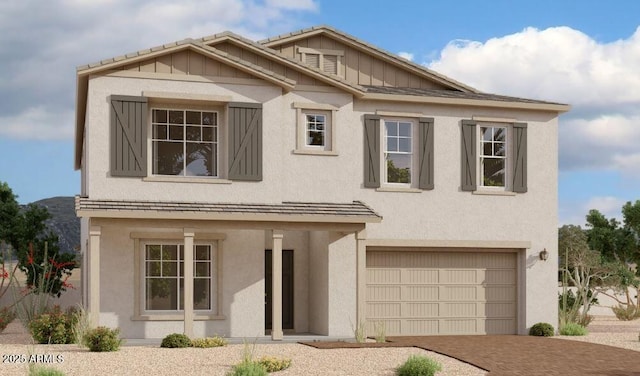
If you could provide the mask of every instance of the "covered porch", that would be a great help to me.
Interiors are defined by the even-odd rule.
[[[381,217],[362,202],[342,203],[221,204],[94,200],[78,197],[75,204],[78,215],[86,219],[88,241],[83,253],[83,303],[94,325],[122,326],[131,338],[154,338],[165,329],[179,327],[189,337],[200,336],[204,333],[221,332],[229,337],[253,336],[260,327],[265,334],[268,315],[270,340],[283,340],[285,334],[298,335],[308,333],[338,337],[345,336],[344,321],[355,324],[364,318],[366,276],[366,224],[380,222]],[[144,245],[161,241],[179,243],[187,250],[198,244],[213,244],[211,260],[216,265],[211,274],[211,284],[217,293],[212,294],[211,311],[205,313],[194,308],[200,291],[194,291],[194,281],[199,278],[194,252],[181,252],[180,277],[184,282],[179,291],[181,308],[160,314],[145,308],[145,279],[135,275],[150,263],[144,259]],[[286,273],[288,254],[292,251],[298,256],[302,270],[296,270],[296,283],[309,286],[298,286],[296,292],[305,301],[296,303],[297,316],[294,330],[287,331],[282,324],[288,313],[283,311],[283,281],[283,264]],[[132,290],[115,299],[115,288],[105,274],[114,259],[134,263],[120,276],[130,282]],[[268,266],[271,272],[269,286],[265,286]],[[271,315],[260,312],[266,302]],[[115,308],[117,299],[122,299],[123,308]],[[259,302],[260,294],[264,300],[269,292],[269,301]]]

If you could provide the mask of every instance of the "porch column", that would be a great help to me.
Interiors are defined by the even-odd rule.
[[[272,235],[272,318],[272,327],[271,336],[272,340],[283,340],[282,319],[282,253],[283,231],[279,230],[273,230]]]
[[[356,325],[365,322],[366,318],[366,229],[364,229],[355,233],[356,242],[357,262],[357,321]]]
[[[100,249],[101,227],[97,226],[91,226],[89,233],[89,263],[88,278],[88,303],[89,319],[93,327],[97,327],[99,325],[100,303]]]
[[[193,299],[194,277],[193,267],[194,263],[193,259],[194,251],[194,230],[185,228],[184,231],[184,290],[183,294],[184,302],[184,334],[189,337],[193,337],[194,305]]]

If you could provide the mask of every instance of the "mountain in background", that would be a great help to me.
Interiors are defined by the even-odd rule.
[[[59,238],[59,247],[61,252],[74,252],[80,249],[80,219],[76,216],[75,209],[75,197],[53,197],[33,202],[33,204],[46,207],[52,217],[46,221],[48,228],[56,234]]]

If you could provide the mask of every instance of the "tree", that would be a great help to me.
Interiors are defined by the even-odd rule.
[[[604,291],[602,293],[614,299],[623,306],[634,306],[640,311],[640,267],[640,211],[640,200],[634,203],[628,202],[623,206],[622,211],[624,223],[621,223],[615,219],[608,219],[597,210],[591,210],[587,216],[587,232],[588,242],[592,249],[599,251],[604,260],[615,265],[616,271],[617,286],[613,286],[615,291],[623,293],[626,298],[623,302],[614,294]],[[630,288],[635,289],[635,298],[631,295]]]
[[[66,280],[75,266],[75,255],[70,253],[60,253],[57,243],[59,238],[48,229],[45,222],[50,216],[46,208],[30,203],[26,208],[21,209],[16,197],[6,182],[0,182],[0,241],[8,245],[17,257],[17,267],[27,275],[26,283],[31,293],[46,293],[59,297],[67,288]],[[5,256],[0,256],[4,266]]]
[[[574,307],[568,307],[566,300],[562,306],[570,311],[564,318],[564,322],[560,321],[562,326],[569,321],[574,321],[586,326],[590,320],[588,313],[590,308],[600,291],[599,287],[605,287],[615,283],[614,278],[616,271],[610,263],[604,262],[599,252],[590,248],[585,233],[580,226],[564,225],[559,229],[558,246],[560,261],[560,268],[563,274],[563,280],[565,288],[569,283],[576,288],[576,298]]]

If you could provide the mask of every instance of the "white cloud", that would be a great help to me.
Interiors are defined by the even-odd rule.
[[[39,106],[25,109],[23,112],[10,116],[0,117],[0,135],[7,137],[19,139],[34,139],[38,140],[55,139],[72,139],[74,132],[73,121],[75,113],[71,110],[65,110],[58,112]]]
[[[439,58],[427,65],[432,69],[487,92],[562,102],[572,104],[572,110],[561,118],[559,134],[560,170],[602,168],[620,171],[625,176],[640,176],[640,169],[631,167],[637,162],[637,152],[640,139],[640,69],[640,27],[628,38],[606,43],[599,42],[579,31],[566,27],[554,27],[543,30],[527,28],[518,33],[490,39],[485,42],[467,41],[453,41],[442,50]]]
[[[186,0],[179,2],[171,0],[50,0],[0,1],[0,75],[0,92],[4,93],[0,105],[0,113],[14,125],[1,124],[0,133],[5,137],[72,138],[73,118],[59,115],[73,112],[75,93],[75,68],[85,64],[190,37],[201,37],[229,30],[255,40],[301,28],[297,15],[301,12],[314,12],[317,8],[316,2],[309,0]],[[61,121],[67,121],[62,132],[60,127]],[[32,121],[37,118],[40,122],[36,124]]]
[[[610,196],[596,196],[589,199],[583,207],[585,214],[591,209],[595,209],[601,212],[607,217],[620,217],[621,209],[625,201],[619,198]]]
[[[414,57],[414,55],[413,53],[405,52],[400,52],[397,54],[401,57],[410,61],[413,61]]]

